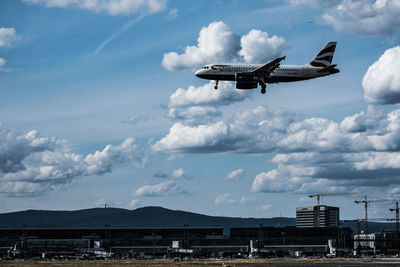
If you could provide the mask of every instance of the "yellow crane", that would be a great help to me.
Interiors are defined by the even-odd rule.
[[[317,226],[319,229],[320,225],[320,201],[322,196],[337,196],[348,195],[357,194],[354,192],[346,192],[342,193],[325,193],[313,194],[307,195],[311,198],[317,197]]]

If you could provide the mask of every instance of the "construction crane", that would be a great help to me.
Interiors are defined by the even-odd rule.
[[[364,227],[364,231],[367,235],[368,233],[368,203],[386,202],[392,201],[394,200],[388,199],[384,199],[368,200],[366,195],[364,199],[365,200],[355,201],[356,204],[364,203],[365,215],[364,223],[365,223]]]
[[[334,196],[351,195],[356,193],[354,192],[346,192],[342,193],[327,193],[313,194],[307,195],[311,198],[316,197],[317,199],[317,226],[319,229],[320,225],[320,201],[322,196]]]
[[[396,211],[396,219],[395,217],[396,225],[396,230],[398,233],[399,229],[399,205],[397,200],[396,202],[396,206],[395,208],[391,208],[388,210],[392,211]]]

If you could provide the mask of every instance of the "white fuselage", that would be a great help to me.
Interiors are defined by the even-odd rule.
[[[320,71],[324,69],[321,67],[315,67],[308,65],[281,65],[269,74],[271,75],[261,76],[256,78],[262,82],[269,83],[290,82],[311,79],[319,77],[326,76],[332,74],[328,71]],[[249,73],[263,66],[262,64],[209,64],[200,69],[194,74],[200,78],[212,80],[221,80],[236,81],[236,73]]]

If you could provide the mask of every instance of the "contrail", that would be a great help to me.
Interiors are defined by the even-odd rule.
[[[98,47],[91,55],[91,56],[95,56],[96,55],[109,43],[114,39],[128,30],[134,25],[143,19],[145,15],[140,15],[140,16],[132,20],[127,23],[116,33],[111,36],[101,43]]]

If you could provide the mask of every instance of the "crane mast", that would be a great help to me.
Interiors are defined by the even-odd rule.
[[[391,208],[388,210],[393,211],[397,212],[396,213],[396,220],[395,218],[396,224],[396,230],[398,233],[399,229],[399,205],[398,201],[396,201],[396,205],[395,208]]]
[[[343,193],[325,193],[313,194],[307,195],[311,198],[316,197],[317,199],[317,227],[320,228],[320,223],[321,219],[320,212],[320,201],[322,196],[334,196],[351,195],[356,193],[354,192],[347,192]]]
[[[356,204],[364,203],[364,210],[365,214],[364,225],[364,231],[367,235],[368,233],[368,203],[384,202],[393,201],[389,199],[385,199],[369,200],[368,201],[367,196],[365,196],[364,199],[365,200],[355,201]]]

